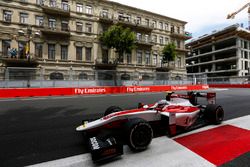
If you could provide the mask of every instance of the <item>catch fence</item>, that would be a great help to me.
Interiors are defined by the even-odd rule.
[[[73,70],[66,70],[64,71],[60,69],[60,71],[50,70],[52,71],[46,70],[46,71],[42,68],[25,68],[10,67],[6,68],[0,68],[0,87],[5,88],[38,87],[80,87],[103,86],[140,86],[163,85],[183,85],[206,84],[207,80],[206,76],[200,75],[187,75],[179,73],[167,72],[154,72],[149,73],[145,72],[131,72],[123,71],[101,70],[92,70],[94,71],[80,70],[77,71]]]

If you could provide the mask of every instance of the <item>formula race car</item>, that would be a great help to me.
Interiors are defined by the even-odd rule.
[[[224,111],[222,107],[216,103],[216,94],[213,92],[187,92],[187,94],[175,94],[172,92],[168,92],[165,99],[159,101],[153,104],[146,105],[141,103],[138,104],[138,108],[130,110],[122,110],[120,107],[114,106],[109,107],[105,112],[103,117],[99,119],[90,122],[84,121],[84,123],[76,128],[76,130],[84,132],[85,136],[88,136],[88,142],[93,161],[98,162],[118,156],[123,154],[123,144],[127,144],[133,151],[141,151],[147,148],[155,134],[155,129],[162,129],[169,136],[173,136],[181,132],[187,131],[209,124],[219,124],[223,121],[224,115]],[[198,97],[205,97],[208,104],[204,105],[198,104]]]

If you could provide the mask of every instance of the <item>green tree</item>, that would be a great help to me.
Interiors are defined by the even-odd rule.
[[[168,63],[168,67],[169,67],[169,63],[170,61],[174,61],[177,55],[176,50],[175,51],[176,47],[174,43],[170,43],[166,45],[165,45],[162,51],[162,57],[163,55],[162,60],[162,64]]]
[[[110,49],[112,48],[118,53],[118,57],[117,57],[115,62],[117,63],[122,58],[124,53],[131,53],[131,52],[135,47],[136,36],[134,32],[132,32],[129,28],[125,28],[119,25],[113,25],[106,31],[101,35],[100,40],[103,45]]]

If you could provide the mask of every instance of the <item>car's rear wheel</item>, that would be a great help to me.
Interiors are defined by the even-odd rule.
[[[104,114],[104,116],[109,115],[109,114],[121,111],[123,110],[119,107],[117,106],[109,106],[111,107],[107,108]]]
[[[146,149],[151,142],[151,141],[153,137],[153,131],[149,123],[144,120],[140,118],[134,118],[125,123],[125,124],[124,128],[126,133],[127,143],[131,150],[134,151],[141,151]]]
[[[224,117],[224,112],[223,108],[219,105],[215,104],[208,104],[206,107],[205,112],[205,116],[209,123],[214,124],[219,124],[223,121]]]

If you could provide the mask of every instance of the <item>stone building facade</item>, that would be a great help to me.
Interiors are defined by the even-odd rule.
[[[184,41],[190,38],[187,34],[184,29],[186,22],[176,19],[154,13],[118,3],[104,0],[4,0],[0,2],[0,54],[1,60],[0,64],[3,74],[6,68],[14,67],[31,68],[39,69],[45,79],[51,79],[55,78],[68,79],[69,74],[74,74],[74,79],[86,79],[91,78],[92,73],[97,70],[111,70],[116,56],[115,50],[108,50],[99,43],[99,35],[111,25],[118,23],[130,28],[136,33],[137,41],[137,47],[133,50],[131,54],[124,55],[123,61],[121,61],[116,69],[122,74],[124,72],[128,75],[136,72],[149,75],[154,73],[161,64],[161,51],[164,45],[170,42],[175,42],[177,47],[177,59],[171,63],[172,71],[182,74],[186,74],[185,63],[185,56],[186,50],[184,46]]]

